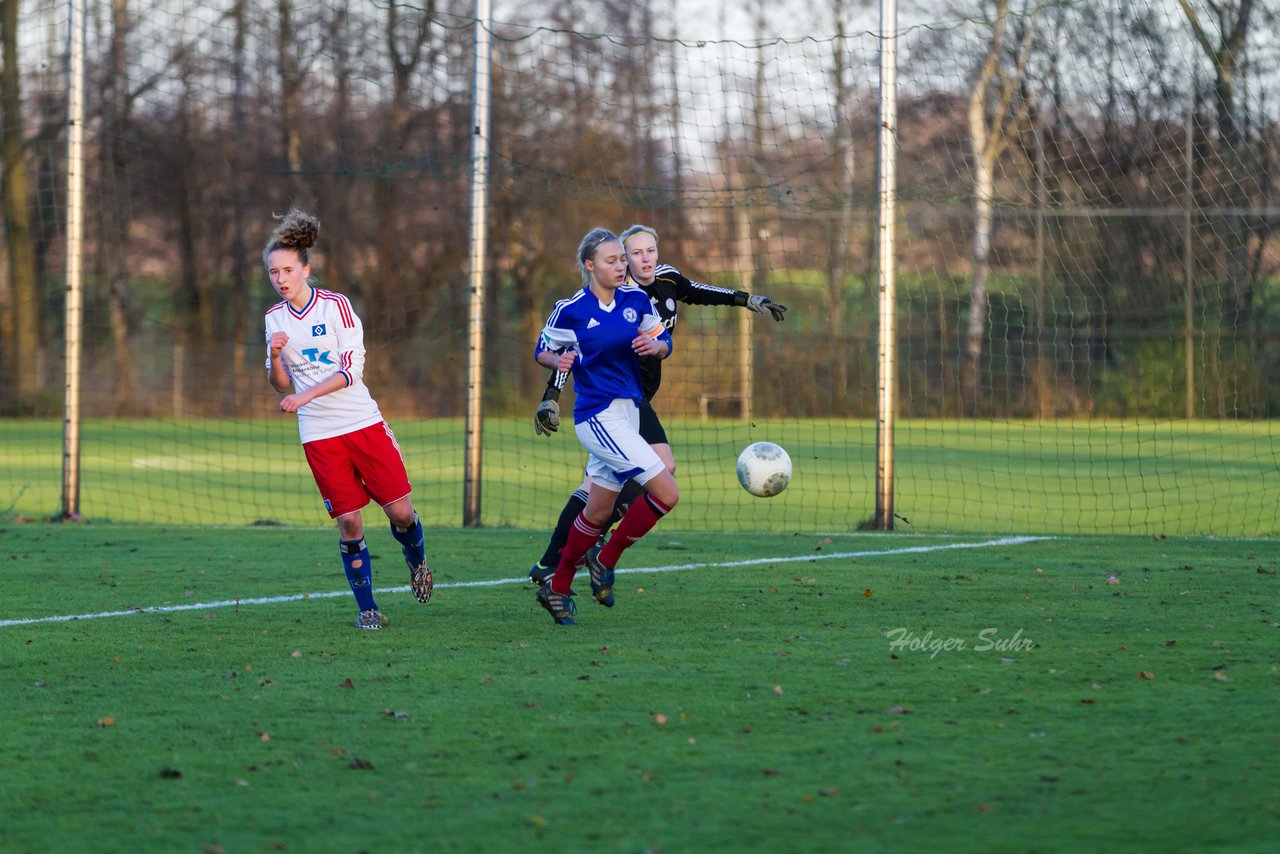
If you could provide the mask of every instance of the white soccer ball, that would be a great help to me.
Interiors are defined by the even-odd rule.
[[[789,483],[792,475],[792,463],[790,457],[782,447],[772,442],[763,441],[750,444],[740,455],[737,462],[737,476],[742,487],[751,494],[758,497],[771,497],[783,491]]]

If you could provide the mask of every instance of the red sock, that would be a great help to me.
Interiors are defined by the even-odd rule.
[[[656,525],[670,510],[651,496],[645,495],[633,503],[599,554],[600,562],[605,566],[611,568],[616,566],[622,552],[637,541]]]
[[[570,528],[568,537],[562,550],[559,563],[550,583],[552,591],[567,595],[578,566],[589,549],[595,545],[603,532],[601,528],[591,525],[581,513]]]

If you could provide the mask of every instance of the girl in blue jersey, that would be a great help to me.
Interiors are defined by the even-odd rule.
[[[534,358],[545,367],[573,374],[575,387],[574,428],[589,457],[586,469],[592,485],[587,503],[572,526],[554,574],[537,591],[537,600],[560,625],[576,625],[571,586],[578,564],[586,561],[594,598],[607,607],[614,605],[614,570],[622,552],[649,531],[679,500],[678,486],[659,455],[639,433],[640,405],[644,399],[640,368],[641,357],[667,358],[672,350],[672,340],[644,289],[626,284],[627,258],[621,240],[608,229],[594,228],[583,237],[576,255],[584,286],[575,296],[558,301],[539,338]],[[622,486],[630,478],[643,486],[647,494],[633,503],[604,547],[596,547]]]
[[[762,295],[710,285],[689,279],[671,265],[659,262],[657,230],[649,226],[636,224],[626,229],[620,235],[628,260],[628,284],[641,286],[650,298],[662,322],[673,336],[677,325],[679,304],[741,307],[778,321],[784,320],[787,308]],[[670,473],[676,474],[676,463],[666,432],[652,404],[661,383],[663,364],[659,359],[648,358],[641,361],[641,377],[644,399],[640,408],[640,432],[664,461]],[[564,506],[542,557],[529,570],[529,577],[539,584],[553,573],[572,524],[585,504],[591,487],[588,479],[570,495]],[[535,417],[535,429],[540,434],[549,435],[557,430],[559,414],[558,399],[567,377],[553,371]],[[643,491],[631,481],[622,488],[611,518],[616,521]]]

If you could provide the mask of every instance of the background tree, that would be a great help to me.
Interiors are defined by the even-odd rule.
[[[260,376],[260,348],[248,346],[248,341],[257,336],[250,333],[251,309],[250,303],[251,277],[256,269],[247,231],[250,218],[251,190],[249,182],[231,180],[222,185],[230,197],[224,204],[230,215],[225,219],[229,230],[225,305],[229,307],[231,316],[229,337],[233,345],[230,399],[223,402],[229,409],[245,398],[252,380]],[[233,34],[230,56],[226,58],[232,83],[230,125],[230,140],[224,135],[216,142],[231,175],[248,174],[251,170],[253,146],[249,141],[248,46],[248,0],[235,0],[223,20],[230,21]]]
[[[1268,4],[1253,2],[1249,39],[1232,72],[1241,169],[1226,169],[1215,101],[1185,158],[1191,36],[1180,5],[1113,1],[1047,5],[1053,36],[1032,35],[1033,0],[956,2],[955,8],[902,31],[899,82],[900,278],[905,414],[970,412],[1063,414],[1166,405],[1134,391],[1164,358],[1157,351],[1183,313],[1185,256],[1199,280],[1192,296],[1203,336],[1216,322],[1223,346],[1199,346],[1201,387],[1222,390],[1215,413],[1264,412],[1272,393],[1242,386],[1245,371],[1265,377],[1272,309],[1262,282],[1276,263],[1265,217],[1245,215],[1233,233],[1247,236],[1241,298],[1227,286],[1223,175],[1243,174],[1249,213],[1276,195],[1275,45],[1266,28]],[[230,0],[210,9],[170,0],[119,0],[90,4],[87,249],[87,396],[98,413],[168,412],[174,336],[226,366],[216,387],[186,381],[193,415],[201,393],[222,398],[207,408],[263,413],[271,392],[261,381],[260,313],[274,298],[257,261],[267,217],[294,202],[313,208],[328,227],[317,259],[322,280],[356,298],[371,332],[402,344],[372,352],[371,380],[392,369],[402,381],[380,394],[390,412],[456,414],[462,403],[447,360],[393,357],[465,338],[471,67],[471,0],[375,7],[346,0]],[[490,347],[524,350],[552,301],[577,285],[571,250],[585,227],[649,220],[662,231],[665,258],[716,284],[748,285],[794,305],[789,323],[769,327],[769,347],[752,346],[756,370],[780,377],[751,395],[761,412],[774,411],[783,393],[796,414],[867,413],[875,401],[861,393],[874,292],[846,287],[851,271],[874,262],[874,202],[876,42],[863,0],[828,0],[799,35],[800,0],[703,1],[733,23],[725,41],[706,41],[716,22],[688,17],[689,0],[528,0],[497,15],[489,207],[493,267]],[[20,21],[21,89],[36,275],[44,322],[0,327],[8,370],[21,331],[56,344],[65,164],[65,69],[54,0],[25,0]],[[667,396],[672,415],[697,413],[700,393],[738,394],[742,315],[693,311],[708,369],[673,371]],[[524,393],[542,381],[530,359],[486,359],[488,412],[520,410]],[[1187,159],[1195,163],[1192,237],[1180,230]],[[1003,28],[984,94],[970,98],[999,21]],[[1015,120],[1033,106],[1042,110],[1042,134]],[[974,264],[975,230],[987,236],[985,263]],[[970,106],[980,104],[979,145],[970,136]],[[1216,17],[1193,0],[1216,46]],[[977,320],[974,357],[966,361],[970,320]],[[1030,35],[1035,47],[1020,70],[1020,47]],[[1257,337],[1234,323],[1251,315]],[[987,168],[980,155],[1005,145]],[[1030,223],[1042,220],[1040,249]]]
[[[1217,131],[1219,176],[1223,205],[1228,209],[1227,226],[1223,231],[1221,241],[1225,258],[1224,276],[1232,297],[1227,325],[1247,336],[1252,326],[1254,295],[1253,276],[1247,263],[1252,218],[1244,212],[1251,204],[1249,159],[1246,153],[1247,140],[1238,95],[1242,65],[1247,51],[1254,0],[1231,2],[1202,0],[1216,26],[1207,25],[1192,0],[1178,0],[1198,45],[1208,60],[1214,77],[1213,96]]]
[[[4,338],[2,375],[5,382],[0,391],[9,390],[21,399],[33,396],[44,385],[40,370],[44,345],[41,334],[41,295],[38,278],[36,250],[31,218],[32,204],[30,189],[27,142],[24,135],[18,31],[19,0],[0,0],[0,48],[3,52],[3,64],[0,68],[0,193],[3,203],[7,262],[7,289],[9,294],[0,335]]]
[[[850,251],[856,219],[855,183],[856,179],[856,151],[854,143],[855,96],[846,26],[848,15],[854,4],[846,0],[829,0],[835,35],[831,42],[830,90],[832,94],[832,126],[829,139],[831,176],[830,185],[834,191],[834,210],[824,223],[827,234],[826,273],[828,341],[849,340],[845,308],[849,301],[846,281],[850,260]],[[844,348],[830,348],[830,376],[833,396],[844,396],[848,386],[848,364],[852,354]]]
[[[1034,42],[1035,23],[1042,5],[1039,1],[1019,19],[1017,29],[1021,31],[1021,40],[1011,52],[1006,40],[1009,30],[1009,0],[996,0],[990,23],[990,38],[969,94],[967,118],[973,165],[973,202],[974,216],[969,303],[961,370],[962,405],[973,415],[979,409],[981,365],[988,305],[988,280],[990,276],[996,165],[1000,156],[1027,121],[1031,103],[1022,98],[1021,81],[1026,69]]]
[[[299,57],[300,45],[294,16],[295,12],[293,0],[277,0],[277,69],[279,77],[279,110],[277,131],[280,135],[283,168],[290,177],[290,204],[306,205],[310,202],[301,198],[303,191],[302,177],[303,169],[302,142],[303,120],[303,104],[301,98],[304,79],[304,73]]]
[[[121,413],[135,413],[140,405],[135,341],[138,329],[138,318],[132,299],[130,275],[129,234],[135,208],[130,203],[130,166],[138,150],[133,134],[133,109],[137,98],[155,82],[155,77],[131,91],[127,61],[128,37],[133,25],[127,0],[111,0],[108,42],[105,65],[99,82],[102,132],[98,154],[102,196],[101,203],[90,206],[98,215],[97,280],[106,282],[110,320],[112,363],[111,380],[114,410]]]
[[[379,284],[385,300],[383,329],[394,335],[402,335],[415,326],[421,310],[423,282],[410,263],[415,220],[412,216],[413,205],[407,205],[403,198],[408,176],[414,173],[414,146],[411,140],[421,105],[415,103],[415,76],[421,65],[431,65],[431,41],[435,3],[431,1],[425,9],[411,11],[402,19],[401,7],[394,3],[387,5],[383,50],[390,63],[391,87],[389,102],[383,105],[380,147],[386,166],[375,179],[373,195],[377,229]]]

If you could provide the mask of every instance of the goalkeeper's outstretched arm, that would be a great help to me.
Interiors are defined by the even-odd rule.
[[[671,265],[663,264],[657,266],[655,278],[663,280],[675,286],[676,298],[681,302],[697,305],[734,305],[770,317],[777,322],[783,320],[787,311],[787,306],[775,303],[767,296],[715,286],[687,278]]]

